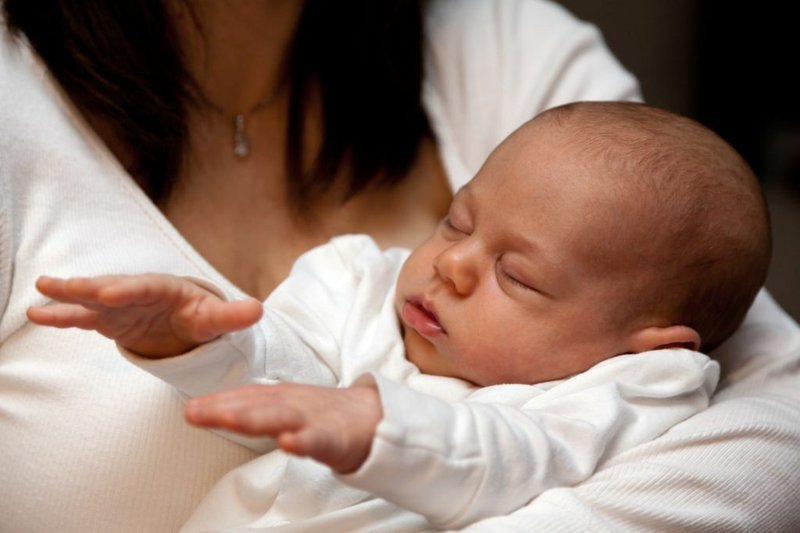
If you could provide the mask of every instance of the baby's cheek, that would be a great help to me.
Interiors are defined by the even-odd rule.
[[[466,380],[481,386],[496,384],[498,371],[502,371],[502,361],[498,361],[499,357],[495,351],[488,349],[484,349],[480,343],[475,343],[456,354],[452,357],[450,362],[454,368],[458,369],[459,377]]]

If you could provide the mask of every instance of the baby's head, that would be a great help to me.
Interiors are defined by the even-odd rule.
[[[522,126],[495,150],[475,178],[456,195],[448,215],[430,239],[413,252],[399,276],[396,305],[402,319],[408,357],[424,372],[458,377],[480,384],[541,382],[576,374],[613,355],[670,347],[711,350],[727,338],[741,322],[765,278],[770,254],[770,233],[766,207],[757,181],[746,163],[725,141],[694,121],[640,103],[576,103],[549,110]]]

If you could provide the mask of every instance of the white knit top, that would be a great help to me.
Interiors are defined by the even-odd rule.
[[[177,392],[119,357],[112,342],[88,331],[42,329],[26,322],[25,308],[45,301],[33,288],[37,275],[75,276],[125,272],[160,271],[206,278],[233,294],[238,290],[198,254],[133,182],[72,107],[32,51],[0,30],[0,419],[0,532],[175,532],[218,478],[257,454],[213,433],[186,426]],[[667,435],[613,458],[596,474],[576,487],[547,491],[524,510],[472,526],[471,530],[574,531],[613,529],[791,530],[800,523],[800,362],[800,330],[763,292],[739,333],[718,351],[727,372],[714,406],[672,429]],[[637,84],[610,55],[594,27],[577,22],[557,6],[544,0],[435,0],[429,12],[425,101],[451,183],[459,187],[473,174],[490,150],[512,129],[542,109],[574,99],[637,99]]]

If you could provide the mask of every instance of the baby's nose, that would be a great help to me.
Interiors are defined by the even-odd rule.
[[[479,280],[477,259],[474,252],[466,241],[462,241],[449,247],[438,255],[434,261],[434,268],[438,276],[450,284],[455,292],[461,296],[465,296],[471,293],[477,285]]]

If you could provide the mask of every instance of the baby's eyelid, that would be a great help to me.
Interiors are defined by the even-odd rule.
[[[459,233],[468,234],[469,232],[455,223],[454,222],[452,217],[449,214],[442,222],[450,229]]]
[[[536,288],[521,280],[516,276],[510,273],[504,268],[498,260],[498,269],[503,277],[511,283],[523,289],[535,292],[540,292]]]

